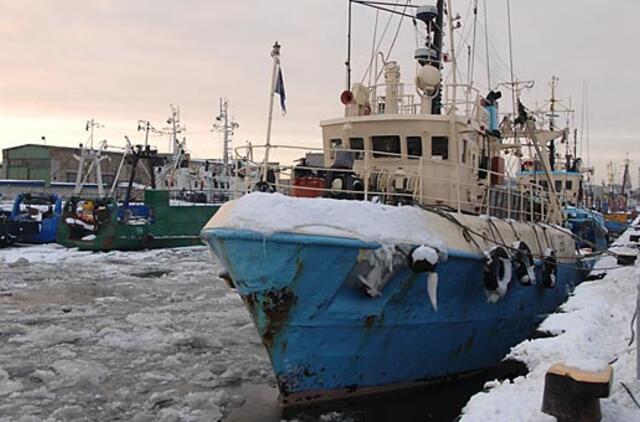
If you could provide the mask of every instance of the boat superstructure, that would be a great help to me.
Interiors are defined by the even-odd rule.
[[[452,84],[445,85],[441,74],[446,56],[456,58],[452,40],[446,55],[442,44],[446,1],[438,0],[435,6],[410,7],[424,31],[424,46],[416,49],[416,88],[402,84],[399,64],[383,56],[378,62],[383,83],[353,83],[341,96],[345,115],[321,122],[323,146],[315,148],[267,144],[262,175],[256,190],[275,193],[253,193],[225,204],[203,230],[202,235],[227,271],[225,277],[245,302],[270,357],[284,405],[329,398],[401,388],[467,373],[498,363],[513,345],[527,337],[543,317],[560,305],[583,276],[584,258],[578,254],[572,233],[559,225],[563,221],[562,205],[553,183],[547,155],[542,153],[546,134],[537,129],[528,110],[521,102],[509,125],[527,136],[544,171],[547,188],[506,173],[502,149],[506,141],[498,117],[498,90],[483,94],[455,80],[455,59]],[[295,164],[273,167],[271,163],[303,151],[307,155]],[[453,39],[454,15],[447,13],[449,40]],[[265,170],[274,170],[280,177],[269,182]],[[277,66],[280,47],[277,43],[272,53]]]

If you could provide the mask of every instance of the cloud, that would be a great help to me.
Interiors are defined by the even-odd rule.
[[[290,113],[284,118],[276,116],[273,141],[320,145],[321,137],[318,121],[343,114],[338,99],[345,85],[346,29],[346,0],[273,0],[160,1],[0,0],[0,127],[3,131],[2,146],[16,145],[47,134],[50,143],[75,144],[83,136],[84,120],[94,117],[112,129],[113,143],[120,143],[121,132],[134,132],[137,119],[150,119],[159,127],[168,115],[168,103],[181,104],[183,121],[191,132],[190,146],[196,155],[220,154],[220,136],[209,132],[220,96],[229,97],[236,120],[240,123],[235,144],[264,142],[271,67],[269,51],[276,38],[283,44],[283,67]],[[518,78],[538,81],[533,91],[525,93],[526,104],[539,103],[549,96],[546,84],[553,74],[560,77],[560,94],[579,111],[583,80],[589,84],[593,157],[599,160],[605,156],[621,161],[628,147],[633,155],[635,145],[624,137],[640,132],[635,114],[636,93],[640,91],[639,60],[634,53],[639,32],[636,20],[640,13],[640,2],[631,0],[617,1],[615,7],[605,7],[600,0],[541,0],[534,2],[511,2],[515,67]],[[494,80],[509,77],[505,3],[487,1],[493,54],[491,58]],[[353,80],[360,80],[369,59],[375,13],[354,4],[353,41]],[[413,69],[414,29],[410,21],[404,22],[393,53],[401,64],[404,78],[410,83]],[[478,59],[475,81],[485,84],[482,38],[477,40]],[[382,50],[386,50],[398,23],[392,19]],[[453,6],[465,18],[471,2],[459,1]],[[381,14],[377,33],[381,33],[387,18]],[[459,43],[461,57],[465,56],[466,45]],[[470,34],[464,27],[459,34]]]

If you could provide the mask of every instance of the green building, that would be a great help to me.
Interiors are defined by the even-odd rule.
[[[47,183],[56,182],[75,182],[78,169],[78,161],[73,157],[80,154],[80,148],[32,144],[26,144],[1,150],[3,163],[0,169],[0,179],[31,180],[42,180]],[[123,155],[121,152],[103,152],[109,158],[101,163],[104,185],[112,184]],[[127,181],[129,177],[130,166],[125,165],[120,175],[120,181]],[[143,172],[137,172],[136,182],[146,184],[148,178]],[[87,182],[96,183],[93,174]]]

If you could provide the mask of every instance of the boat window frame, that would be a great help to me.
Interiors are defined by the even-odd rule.
[[[449,146],[450,148],[449,136],[443,135],[432,135],[430,141],[431,160],[432,159],[445,161],[449,160]],[[436,154],[434,148],[437,145],[433,142],[438,140],[438,150]]]
[[[355,160],[360,160],[364,159],[365,149],[365,138],[363,137],[350,137],[349,140],[349,149],[351,150],[355,150],[357,151],[353,151]],[[353,145],[353,141],[360,141],[361,143],[361,147],[357,147]]]
[[[462,142],[463,143],[461,159],[461,163],[465,163],[467,162],[468,146],[469,141],[467,139],[463,139]]]
[[[330,159],[336,158],[335,157],[335,150],[342,145],[342,138],[331,138],[329,141],[329,153]]]
[[[422,140],[422,136],[418,135],[411,135],[405,137],[406,149],[406,153],[407,159],[413,160],[417,160],[423,157],[424,152]],[[410,141],[417,141],[417,145],[419,146],[419,153],[412,153],[410,146]]]
[[[400,159],[402,152],[402,146],[401,137],[398,135],[373,135],[370,137],[371,145],[371,150],[374,158],[379,159]],[[386,139],[392,139],[397,142],[397,151],[381,150],[376,149],[376,140]]]

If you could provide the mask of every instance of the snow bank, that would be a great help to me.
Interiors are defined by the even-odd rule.
[[[550,315],[541,325],[540,330],[553,333],[556,337],[525,341],[512,349],[508,357],[526,363],[530,371],[526,377],[520,377],[512,381],[493,381],[484,386],[486,390],[473,396],[464,409],[462,421],[552,421],[556,419],[541,412],[545,373],[554,363],[563,362],[570,366],[578,366],[584,369],[600,368],[607,363],[612,363],[615,372],[610,398],[601,400],[603,421],[615,421],[640,420],[640,412],[622,386],[621,382],[627,385],[636,397],[640,399],[640,382],[636,378],[636,344],[628,345],[631,338],[630,324],[635,310],[640,270],[639,265],[609,270],[605,278],[599,281],[583,283],[576,289],[575,293],[562,308],[564,312]],[[616,260],[611,257],[604,257],[597,262],[599,268],[616,267]],[[628,232],[621,240],[628,239]]]
[[[407,206],[390,206],[364,201],[350,201],[319,198],[297,198],[276,194],[252,193],[226,204],[214,216],[205,228],[231,228],[252,230],[268,234],[279,232],[288,232],[353,238],[383,244],[426,244],[441,250],[445,250],[443,241],[429,225],[429,220],[425,216],[425,212],[417,207]]]

